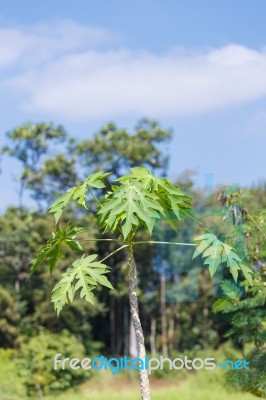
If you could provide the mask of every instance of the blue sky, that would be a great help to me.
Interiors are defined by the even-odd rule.
[[[174,138],[169,150],[172,157],[170,175],[172,179],[186,169],[197,171],[197,182],[202,185],[211,179],[214,185],[220,183],[253,184],[265,179],[266,111],[266,2],[262,0],[218,0],[168,0],[88,1],[47,1],[43,2],[10,0],[0,4],[0,142],[4,144],[6,131],[26,121],[53,121],[64,125],[68,132],[79,137],[87,137],[108,120],[114,120],[118,125],[131,129],[139,117],[146,116],[158,119],[164,127],[174,129]],[[17,174],[16,163],[4,161],[2,165],[3,172],[0,177],[1,193],[0,208],[17,201],[15,178]]]

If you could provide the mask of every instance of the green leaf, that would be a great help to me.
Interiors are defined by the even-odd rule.
[[[178,188],[170,183],[169,179],[154,177],[149,170],[143,167],[136,167],[131,169],[131,174],[126,175],[118,179],[118,181],[123,182],[129,181],[136,180],[141,183],[144,188],[157,196],[159,204],[160,204],[165,212],[173,212],[178,220],[179,220],[181,216],[189,216],[192,206],[190,197],[186,195]]]
[[[222,250],[221,245],[221,241],[217,239],[217,237],[211,234],[207,233],[207,234],[202,235],[195,238],[195,241],[200,241],[200,242],[195,251],[193,255],[193,259],[197,257],[198,255],[202,254],[202,257],[205,258],[204,265],[208,265],[211,277],[213,277],[216,271],[222,260],[221,259],[221,252]]]
[[[192,259],[196,258],[196,257],[204,252],[209,246],[212,240],[209,239],[209,240],[202,235],[194,239],[195,241],[200,240],[201,240],[200,244],[197,247],[194,253],[193,254]]]
[[[225,243],[221,241],[214,235],[210,233],[201,235],[195,238],[195,240],[200,242],[197,247],[193,255],[193,259],[200,255],[205,259],[204,264],[208,265],[211,276],[213,277],[218,268],[222,263],[226,263],[226,265],[229,269],[231,274],[236,282],[238,278],[238,272],[241,271],[251,286],[253,282],[252,277],[253,271],[242,263],[242,261],[238,255],[233,251],[232,247]]]
[[[214,235],[210,233],[205,233],[207,234],[203,234],[199,236],[194,239],[196,241],[201,241],[203,240],[211,243],[212,242],[218,239],[217,238],[215,235]]]
[[[105,274],[109,272],[109,268],[106,265],[96,261],[97,253],[89,256],[80,258],[73,263],[62,276],[62,279],[57,283],[53,289],[51,299],[54,304],[55,309],[58,315],[66,304],[73,301],[77,291],[80,290],[80,298],[82,298],[94,305],[94,296],[92,292],[98,284],[105,286],[111,289],[113,289],[111,284],[105,275]]]
[[[103,179],[111,174],[108,172],[106,173],[102,172],[98,172],[89,176],[85,182],[89,185],[96,188],[104,188],[105,186],[104,182],[103,184]]]
[[[203,253],[203,257],[206,257],[204,264],[209,266],[209,269],[211,277],[213,277],[218,267],[221,263],[221,250],[220,241],[217,240],[213,242],[212,246],[208,247]]]
[[[238,299],[243,295],[243,291],[237,284],[230,280],[224,280],[221,284],[221,288],[226,298],[234,299]]]
[[[86,209],[87,209],[86,204],[86,195],[89,190],[90,192],[90,187],[101,188],[105,187],[104,182],[103,184],[103,179],[111,173],[98,172],[91,175],[80,185],[68,189],[66,193],[59,197],[48,209],[49,213],[53,214],[55,219],[55,223],[58,224],[60,218],[64,210],[68,204],[71,199]]]
[[[121,230],[124,241],[130,236],[134,234],[139,225],[144,225],[151,234],[157,220],[163,217],[165,219],[169,213],[173,214],[175,220],[179,220],[184,213],[188,214],[192,206],[189,197],[184,194],[181,190],[174,186],[166,179],[154,177],[145,167],[136,167],[131,169],[131,173],[122,177],[117,180],[121,185],[112,187],[112,191],[108,193],[106,197],[101,204],[102,208],[98,212],[100,217],[99,221],[105,232],[109,231],[113,232],[117,229]]]
[[[47,243],[40,248],[37,254],[37,257],[30,262],[30,268],[31,274],[44,262],[48,264],[51,272],[54,270],[56,264],[60,258],[64,258],[65,255],[64,248],[65,247],[69,248],[74,251],[82,251],[83,249],[81,245],[76,238],[77,234],[85,231],[87,228],[78,227],[77,225],[66,224],[62,230],[58,224],[56,227],[56,231],[52,233],[52,237],[47,241]]]
[[[112,231],[116,228],[118,223],[120,223],[124,240],[126,240],[130,233],[141,224],[145,225],[151,234],[156,220],[160,218],[160,213],[164,211],[158,201],[158,197],[154,194],[148,191],[143,189],[142,185],[134,180],[132,181],[127,181],[119,186],[113,187],[113,192],[109,193],[102,203],[102,206],[98,212],[100,219],[100,223],[108,228]]]
[[[240,267],[243,274],[246,279],[251,286],[253,286],[253,280],[252,275],[254,275],[254,273],[251,269],[251,268],[245,265],[241,265]]]
[[[57,224],[61,216],[63,211],[66,207],[69,201],[72,197],[76,189],[74,186],[73,188],[69,189],[66,193],[61,196],[49,207],[48,212],[52,214],[54,214],[55,222]]]

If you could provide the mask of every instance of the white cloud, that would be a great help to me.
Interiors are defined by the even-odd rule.
[[[98,43],[108,40],[108,34],[103,30],[94,31],[69,21],[57,25],[55,29],[49,30],[46,25],[32,28],[18,38],[13,32],[5,33],[9,40],[14,42],[15,53],[6,51],[3,59],[0,58],[0,64],[14,63],[19,58],[23,59],[33,48],[30,63],[4,82],[5,90],[12,90],[17,96],[21,108],[32,113],[44,113],[47,117],[56,118],[88,120],[94,118],[112,118],[128,114],[153,116],[157,117],[186,115],[211,111],[258,99],[266,95],[266,52],[256,51],[243,46],[231,44],[218,49],[184,52],[175,49],[159,55],[143,51],[132,51],[125,49],[99,50]],[[32,33],[35,29],[37,34]]]
[[[54,57],[73,51],[79,51],[83,49],[93,48],[102,44],[109,43],[114,40],[114,35],[110,32],[104,29],[98,28],[91,28],[74,22],[69,20],[59,20],[51,23],[42,23],[30,26],[11,27],[5,28],[0,28],[0,68],[11,67],[17,63],[17,66],[29,67],[38,64],[42,62],[46,62]]]

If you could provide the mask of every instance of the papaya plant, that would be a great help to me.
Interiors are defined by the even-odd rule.
[[[101,260],[97,259],[97,254],[84,254],[78,259],[63,273],[62,278],[53,288],[51,300],[58,315],[64,306],[74,300],[75,295],[79,292],[80,297],[93,304],[94,300],[93,290],[100,284],[110,289],[114,289],[106,276],[110,269],[104,262],[115,253],[125,249],[127,255],[127,261],[129,284],[129,296],[130,310],[137,340],[138,355],[142,360],[146,356],[145,341],[138,309],[137,284],[137,270],[134,255],[134,247],[140,245],[148,245],[164,243],[171,245],[187,245],[196,247],[194,257],[201,255],[205,259],[204,264],[208,266],[212,277],[219,265],[226,264],[236,281],[238,272],[242,272],[248,282],[252,284],[252,271],[243,264],[241,260],[231,247],[209,232],[204,233],[195,239],[195,243],[179,243],[151,241],[135,241],[136,234],[139,229],[144,229],[151,235],[156,224],[162,219],[169,219],[170,214],[173,223],[179,223],[182,218],[187,217],[192,218],[192,199],[175,186],[166,178],[157,178],[147,169],[143,167],[131,168],[130,173],[115,180],[102,198],[97,199],[97,189],[105,189],[104,179],[111,173],[98,172],[90,176],[80,185],[69,189],[50,206],[48,212],[54,215],[56,228],[48,242],[40,248],[35,259],[31,263],[31,274],[42,263],[47,263],[52,273],[60,257],[64,258],[66,249],[75,251],[82,252],[82,245],[78,235],[89,229],[85,227],[79,227],[68,222],[64,227],[60,227],[60,219],[70,200],[75,202],[89,212],[86,202],[88,195],[92,196],[97,204],[97,223],[101,235],[110,234],[114,237],[91,239],[88,232],[88,238],[82,240],[112,241],[117,243],[118,248]],[[143,400],[149,400],[151,397],[149,384],[148,371],[144,368],[140,373],[141,396]]]

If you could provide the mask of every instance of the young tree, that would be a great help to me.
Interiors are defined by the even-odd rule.
[[[28,211],[25,201],[25,194],[31,197],[37,210],[42,211],[70,187],[78,185],[84,178],[93,173],[102,170],[112,171],[111,175],[106,178],[106,187],[110,187],[112,181],[122,175],[124,171],[142,164],[150,169],[159,176],[166,176],[169,157],[167,156],[166,145],[171,138],[171,131],[162,128],[158,122],[146,119],[140,119],[131,131],[125,130],[110,122],[92,134],[88,133],[85,139],[81,141],[70,137],[64,128],[47,123],[24,124],[7,133],[7,141],[6,146],[2,148],[2,153],[13,158],[20,163],[18,190],[20,194],[20,209],[18,213],[18,218]],[[120,268],[124,260],[123,252],[115,254],[108,261],[111,271],[109,279],[113,286],[120,289],[109,293],[102,291],[99,295],[100,302],[104,304],[109,315],[109,325],[107,318],[97,314],[94,328],[99,323],[104,325],[105,329],[101,333],[101,339],[112,354],[128,353],[130,337],[134,340],[134,332],[129,336],[127,320],[129,320],[127,301],[127,282],[124,278],[124,268]],[[135,254],[137,259],[141,260],[140,277],[143,289],[139,298],[141,308],[145,291],[150,291],[155,275],[152,264],[152,254],[153,250],[152,246],[148,249],[137,247]],[[106,241],[92,244],[99,256],[110,253],[114,250],[115,243]],[[17,254],[11,251],[12,259],[11,269],[17,269],[23,260]],[[86,218],[85,210],[81,210],[72,217],[65,213],[64,220],[70,219],[74,221],[82,215]],[[95,199],[90,199],[89,208],[94,211],[89,217],[95,218]],[[95,197],[99,199],[107,188],[95,190]],[[69,307],[57,323],[61,325],[65,316],[73,307]],[[140,232],[138,236],[139,240],[148,236],[145,232]],[[28,246],[21,246],[22,251],[26,251]],[[3,241],[8,240],[3,232]],[[38,307],[37,313],[44,314]],[[19,270],[19,277],[24,279],[25,273],[22,277]],[[33,286],[36,278],[29,283]],[[57,277],[61,270],[57,268]],[[123,329],[117,328],[123,323]],[[18,262],[13,262],[15,255]],[[59,267],[64,267],[64,260]],[[83,304],[84,310],[89,306]],[[51,321],[50,314],[46,320]],[[24,235],[23,241],[29,237]],[[26,208],[22,212],[22,205]],[[13,234],[10,237],[13,243]]]
[[[117,242],[120,246],[101,260],[97,261],[97,254],[85,255],[75,261],[63,274],[62,278],[55,286],[52,293],[52,301],[58,314],[66,304],[73,301],[76,292],[80,290],[80,297],[93,304],[94,298],[93,291],[99,284],[113,289],[106,276],[109,270],[104,261],[122,249],[126,249],[129,284],[129,292],[130,310],[137,339],[138,355],[143,360],[146,354],[144,335],[138,311],[137,282],[137,271],[133,250],[135,246],[154,244],[154,241],[135,241],[136,232],[143,227],[151,235],[155,226],[160,219],[167,219],[170,212],[178,222],[183,217],[191,216],[192,203],[190,198],[179,189],[171,184],[168,179],[155,177],[146,168],[140,167],[131,168],[131,173],[123,176],[115,181],[102,199],[98,200],[98,226],[102,233],[111,233],[116,236],[107,239],[101,238],[96,240]],[[78,234],[89,228],[80,228],[75,225],[68,225],[68,229],[62,229],[59,224],[60,218],[69,201],[73,200],[86,209],[86,197],[87,193],[93,196],[93,188],[104,188],[104,180],[110,173],[99,172],[90,176],[80,185],[70,189],[50,206],[49,212],[55,216],[56,229],[48,243],[41,248],[30,266],[32,272],[43,262],[47,262],[52,273],[59,258],[64,256],[64,248],[69,248],[78,252],[82,251],[81,242],[76,238]],[[236,280],[240,269],[250,282],[252,271],[242,264],[240,259],[229,245],[224,243],[211,233],[206,233],[195,239],[199,243],[194,254],[195,257],[201,254],[209,268],[212,277],[220,264],[226,263]],[[140,370],[141,394],[143,400],[151,399],[147,369]],[[168,244],[196,246],[195,243],[172,243]],[[88,234],[88,241],[96,239],[91,239]]]

